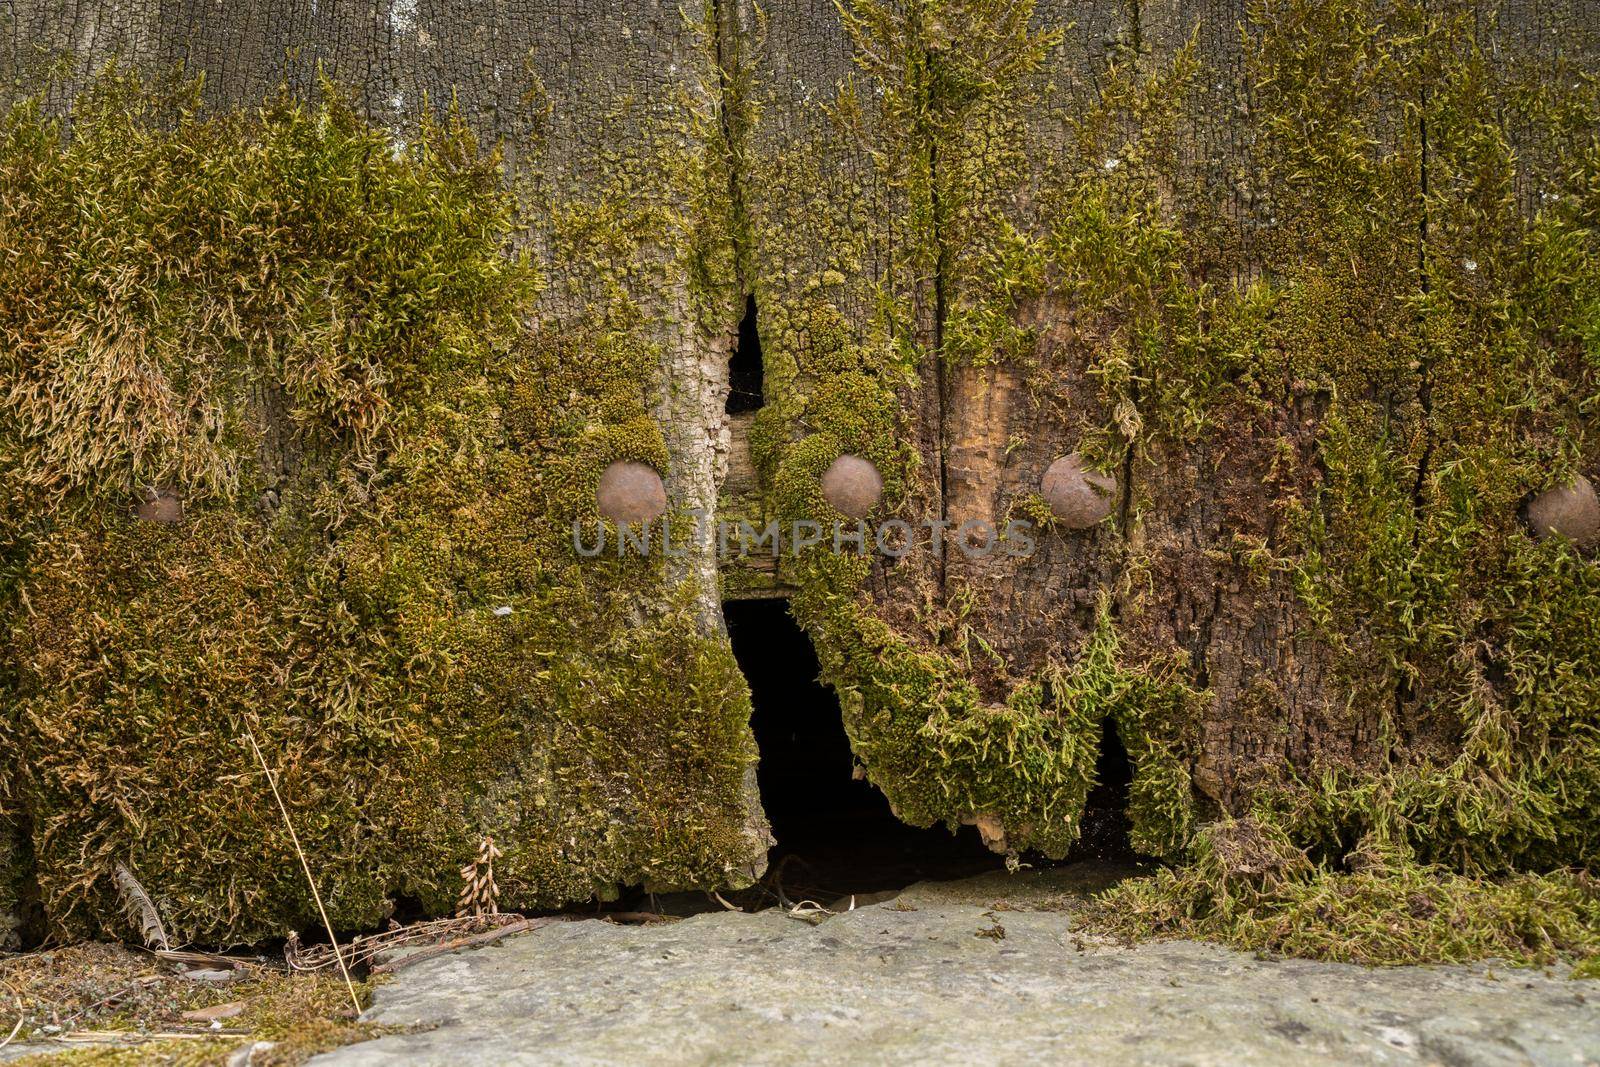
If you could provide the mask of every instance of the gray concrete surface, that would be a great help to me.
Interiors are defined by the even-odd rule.
[[[488,1064],[1011,1064],[1034,1063],[1238,1065],[1318,1064],[1571,1065],[1600,1063],[1600,984],[1492,965],[1376,969],[1302,961],[1274,961],[1195,942],[1166,942],[1127,947],[1074,934],[1069,913],[1074,887],[1070,870],[1009,878],[998,875],[958,883],[918,886],[897,897],[810,925],[776,912],[703,914],[672,925],[623,926],[592,920],[558,924],[485,949],[421,963],[378,991],[370,1019],[429,1028],[342,1049],[312,1061],[322,1067]]]

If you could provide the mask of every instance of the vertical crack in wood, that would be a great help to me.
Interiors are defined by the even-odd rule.
[[[1414,556],[1420,550],[1427,478],[1432,462],[1435,440],[1432,412],[1432,358],[1425,346],[1419,356],[1417,396],[1421,424],[1422,448],[1411,493],[1412,516],[1411,549]],[[1428,119],[1429,97],[1426,72],[1419,71],[1417,89],[1418,111],[1418,190],[1417,258],[1418,290],[1425,299],[1430,291],[1428,254],[1429,232],[1429,166]],[[1412,657],[1408,651],[1401,658],[1404,669],[1394,683],[1393,720],[1386,731],[1385,760],[1389,758],[1398,742],[1394,727],[1404,719],[1406,706],[1416,695]],[[1433,30],[1433,19],[1426,0],[1421,0],[1424,36]],[[1426,313],[1425,308],[1419,307],[1417,313],[1419,337],[1429,336],[1422,318]]]

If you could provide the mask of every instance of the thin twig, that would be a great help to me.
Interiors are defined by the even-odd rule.
[[[512,934],[524,932],[566,920],[565,916],[551,916],[524,920],[483,933],[428,947],[398,959],[374,966],[371,971],[375,975],[393,972],[416,963],[461,949],[483,946]]]
[[[836,913],[814,901],[808,900],[802,900],[786,909],[785,914],[792,918],[808,921],[817,916],[824,918],[831,917]]]
[[[27,1017],[25,1009],[20,998],[17,998],[17,1008],[19,1013],[17,1021],[10,1033],[4,1040],[0,1040],[0,1049],[3,1049],[13,1041],[22,1029]]]
[[[266,776],[274,798],[284,821],[327,932],[356,1013],[359,1017],[362,1009],[349,970],[339,949],[338,942],[313,876],[286,807],[279,792],[275,776],[265,760],[248,720],[241,718],[248,738],[257,760]]]
[[[196,950],[150,950],[152,955],[161,962],[174,965],[208,967],[218,969],[245,970],[257,969],[265,965],[261,959],[226,955]]]
[[[459,936],[467,936],[520,922],[525,917],[516,913],[500,913],[490,916],[432,920],[394,928],[380,933],[354,937],[343,949],[348,966],[358,967],[364,963],[374,963],[380,955],[421,943],[434,944]],[[299,972],[317,971],[335,965],[334,955],[325,944],[302,949],[294,937],[285,947],[285,960],[290,969]]]
[[[210,1040],[218,1034],[243,1034],[251,1032],[246,1030],[231,1030],[215,1031],[208,1028],[204,1030],[136,1032],[115,1030],[84,1030],[51,1036],[48,1040],[54,1043],[130,1046],[158,1040]]]

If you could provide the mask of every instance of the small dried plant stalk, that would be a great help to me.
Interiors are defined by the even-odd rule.
[[[138,929],[147,947],[160,950],[171,950],[171,943],[154,902],[128,867],[120,861],[113,863],[113,878],[123,909],[130,923]]]
[[[498,888],[494,880],[493,861],[501,856],[502,852],[495,846],[492,837],[486,836],[481,841],[476,859],[460,869],[463,885],[457,908],[457,917],[492,915],[498,914]]]

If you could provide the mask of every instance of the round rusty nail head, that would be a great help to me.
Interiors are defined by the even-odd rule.
[[[1055,460],[1047,469],[1041,481],[1041,492],[1055,518],[1070,529],[1087,529],[1109,518],[1118,486],[1115,478],[1087,469],[1079,453],[1075,452]]]
[[[847,454],[837,457],[822,475],[821,484],[824,496],[831,505],[847,517],[860,519],[864,517],[882,500],[883,480],[874,464],[859,456]]]
[[[1571,484],[1550,489],[1538,495],[1527,506],[1527,522],[1534,534],[1541,539],[1552,536],[1562,536],[1579,545],[1586,545],[1600,536],[1600,500],[1592,483],[1580,474]]]
[[[633,461],[617,461],[609,465],[601,475],[597,491],[597,500],[600,513],[606,518],[620,524],[647,523],[664,514],[667,507],[667,497],[663,481],[658,473],[648,465]]]

